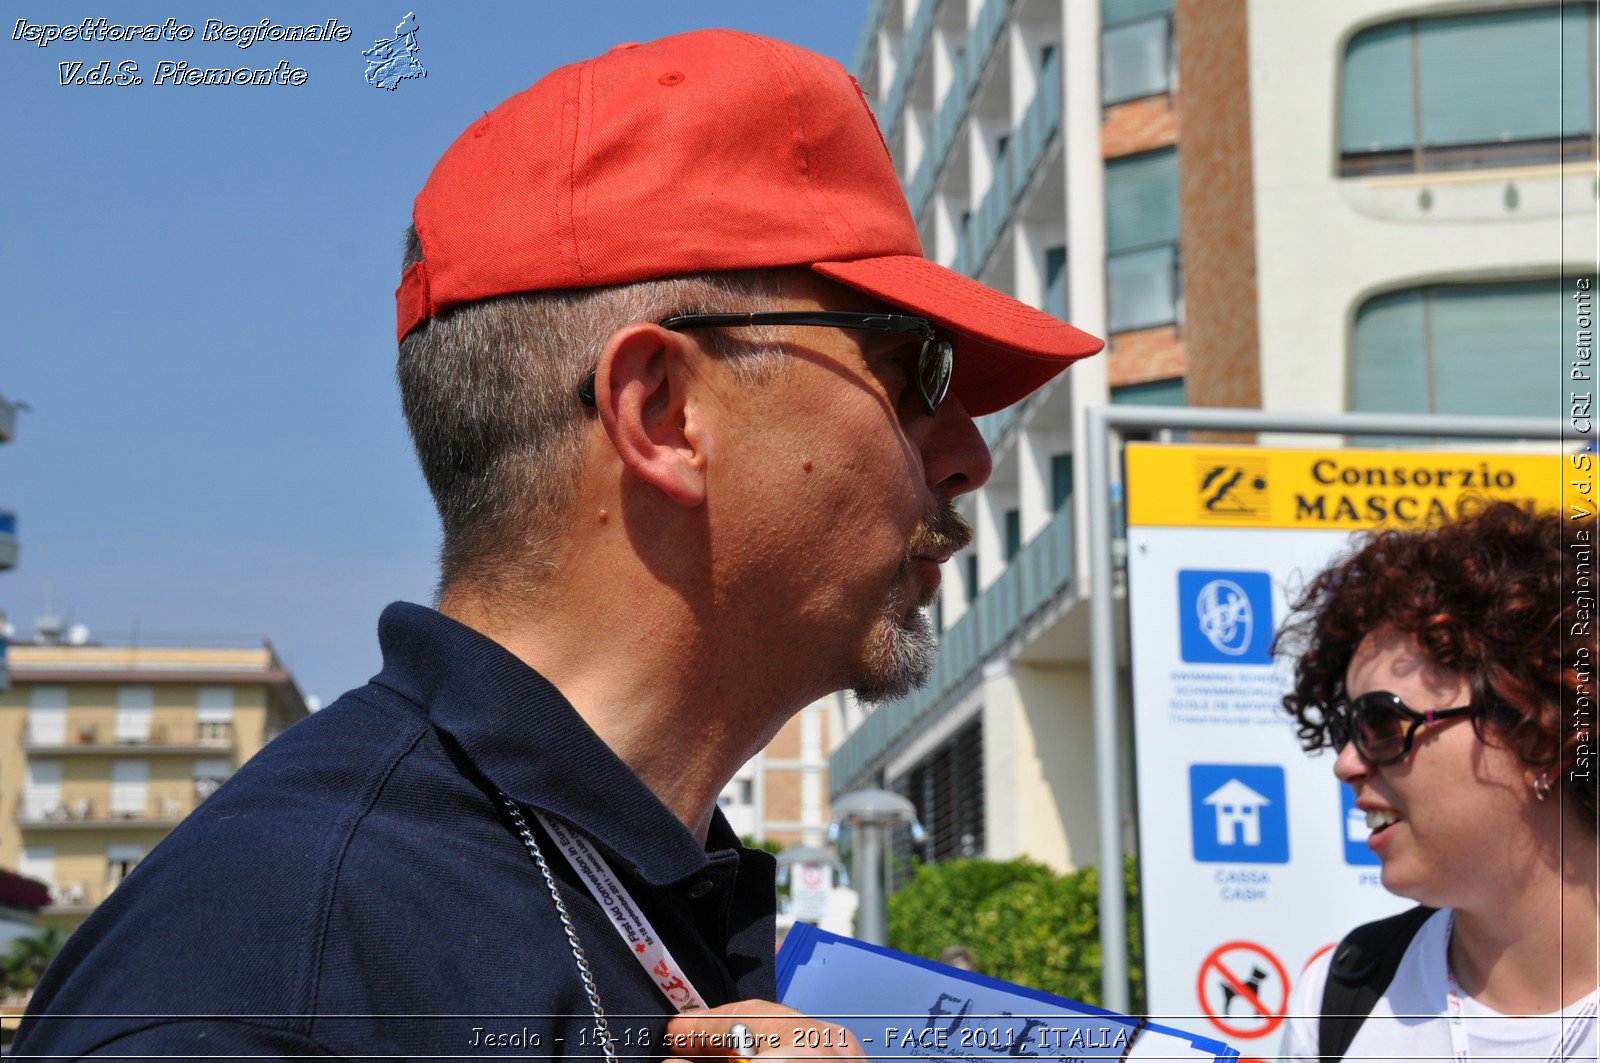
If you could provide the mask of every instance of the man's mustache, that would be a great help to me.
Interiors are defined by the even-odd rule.
[[[908,547],[908,558],[943,556],[956,553],[970,545],[974,534],[972,527],[947,499],[940,504],[933,514],[922,522],[914,533]]]

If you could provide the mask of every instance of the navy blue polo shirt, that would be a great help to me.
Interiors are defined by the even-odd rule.
[[[34,995],[13,1050],[17,1055],[224,1056],[599,1056],[589,1005],[546,884],[494,799],[495,790],[570,823],[601,850],[708,1004],[774,996],[774,863],[769,854],[743,849],[719,812],[704,847],[537,672],[482,635],[427,608],[402,603],[387,607],[378,625],[385,667],[371,682],[294,726],[256,755],[149,854],[71,938]],[[529,816],[586,951],[620,1054],[661,1057],[660,1034],[672,1009],[555,846]],[[696,731],[687,721],[682,732],[660,736],[695,757]]]

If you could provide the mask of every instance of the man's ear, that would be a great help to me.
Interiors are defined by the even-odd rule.
[[[689,422],[688,390],[695,378],[690,363],[701,355],[684,336],[643,322],[614,332],[599,357],[595,385],[596,405],[604,430],[625,467],[633,475],[656,488],[678,505],[693,507],[703,504],[706,488],[704,439]]]

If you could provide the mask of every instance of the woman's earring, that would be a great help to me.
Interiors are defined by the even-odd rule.
[[[1541,774],[1531,785],[1537,799],[1542,802],[1546,800],[1551,789],[1552,785],[1548,772]]]

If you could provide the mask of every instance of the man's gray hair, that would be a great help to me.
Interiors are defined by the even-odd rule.
[[[782,270],[697,274],[605,287],[510,294],[461,305],[421,324],[401,341],[397,369],[403,407],[421,468],[441,518],[440,593],[462,584],[492,598],[515,603],[537,590],[556,569],[560,545],[573,523],[572,507],[580,477],[585,427],[594,413],[580,402],[577,391],[612,333],[630,323],[659,321],[678,313],[761,311],[780,308]],[[782,362],[773,329],[741,329],[736,332],[700,331],[713,354],[730,358],[739,377],[752,383],[769,378]],[[424,257],[415,228],[408,230],[402,271]]]

